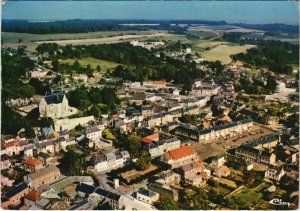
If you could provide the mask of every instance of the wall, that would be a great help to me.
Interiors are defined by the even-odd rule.
[[[89,121],[93,121],[94,120],[94,116],[89,116],[87,117],[83,117],[70,119],[66,118],[64,119],[54,120],[54,127],[55,131],[65,130],[69,130],[73,129],[78,125],[80,124],[83,125],[87,124]]]

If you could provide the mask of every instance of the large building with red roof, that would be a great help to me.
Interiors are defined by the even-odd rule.
[[[198,159],[199,158],[197,153],[193,147],[189,146],[184,146],[177,149],[175,149],[165,153],[163,157],[162,155],[162,161],[170,165],[171,165],[172,168],[176,168],[183,165],[197,161]]]

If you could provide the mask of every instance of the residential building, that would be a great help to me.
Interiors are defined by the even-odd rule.
[[[32,188],[36,188],[41,185],[49,183],[56,180],[60,178],[60,173],[59,169],[55,166],[49,166],[49,167],[42,169],[38,171],[24,176],[24,182],[28,184],[28,186]]]
[[[170,151],[165,153],[164,156],[162,156],[161,160],[166,163],[170,165],[172,168],[176,168],[183,165],[194,162],[198,160],[198,156],[196,152],[193,147],[189,146],[183,146],[183,147],[176,149]]]
[[[251,119],[244,119],[244,120],[233,122],[223,125],[203,130],[198,130],[190,128],[186,126],[181,125],[179,126],[175,129],[175,133],[181,135],[185,136],[197,141],[204,143],[209,143],[215,140],[220,137],[234,136],[242,133],[249,130],[253,125],[253,120]]]
[[[21,203],[21,199],[28,193],[29,189],[26,183],[21,183],[3,195],[1,199],[1,204],[2,208],[7,209],[9,205],[17,205]]]
[[[11,159],[9,155],[5,154],[3,154],[2,156],[1,154],[1,159],[0,164],[1,170],[6,169],[11,167]]]
[[[222,166],[216,169],[218,170],[215,171],[215,175],[218,177],[226,177],[230,175],[231,171],[228,167],[224,165],[225,166]]]
[[[128,151],[115,151],[117,152],[109,153],[108,153],[104,155],[100,155],[98,156],[94,155],[94,166],[93,168],[96,173],[110,171],[114,169],[121,168],[125,166],[128,162],[130,158],[130,155]]]
[[[29,206],[28,207],[33,205],[37,202],[41,200],[42,196],[41,198],[41,193],[37,191],[31,191],[29,192],[24,197],[24,202],[25,206]]]
[[[137,199],[147,203],[152,204],[157,201],[158,201],[159,197],[159,194],[150,190],[144,188],[140,188],[136,193],[136,197]]]
[[[35,172],[43,168],[43,162],[33,157],[31,157],[27,158],[23,163],[24,167],[24,169],[29,171],[30,172]]]
[[[152,158],[161,156],[165,153],[171,150],[175,149],[180,148],[181,144],[181,142],[179,139],[175,138],[169,138],[167,139],[163,139],[158,141],[154,141],[144,146],[144,149],[148,150],[151,155]]]
[[[171,170],[167,170],[162,172],[157,175],[160,179],[164,180],[164,184],[167,185],[172,185],[179,184],[180,180],[181,180],[181,176],[179,174],[175,173]]]
[[[276,182],[280,181],[281,178],[285,175],[285,171],[284,171],[283,167],[271,166],[269,166],[266,171],[265,173],[265,177],[266,177],[273,180],[278,181]]]

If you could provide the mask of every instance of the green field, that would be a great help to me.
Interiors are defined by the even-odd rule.
[[[91,57],[87,57],[78,60],[81,65],[85,67],[89,64],[91,65],[91,67],[95,69],[98,66],[96,65],[100,65],[101,69],[101,72],[106,72],[109,68],[111,71],[120,64],[105,60],[96,59]],[[73,59],[67,59],[65,60],[60,60],[61,65],[62,64],[66,64],[67,63],[71,65],[76,61]]]

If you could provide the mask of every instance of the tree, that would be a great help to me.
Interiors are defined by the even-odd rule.
[[[150,153],[146,150],[143,150],[139,155],[139,157],[136,164],[139,169],[144,170],[148,169],[150,167],[151,161],[151,157]]]
[[[98,118],[101,116],[101,111],[98,105],[93,105],[91,108],[89,113],[94,116]]]
[[[178,210],[180,209],[176,202],[171,199],[166,199],[162,200],[157,203],[156,202],[156,207],[161,210]]]
[[[86,167],[85,158],[81,155],[72,151],[68,151],[64,153],[62,158],[61,159],[60,164],[63,169],[71,176],[79,176],[83,175],[86,170]]]
[[[102,134],[104,138],[112,140],[116,140],[116,136],[112,133],[111,134],[110,130],[106,129],[102,132],[104,133]]]
[[[138,157],[138,156],[140,152],[141,146],[141,141],[139,137],[138,139],[138,137],[134,135],[130,135],[125,142],[126,143],[124,143],[126,147],[127,147],[130,154],[132,158],[134,158]]]
[[[99,73],[101,70],[101,69],[100,65],[97,65],[96,69]]]
[[[57,58],[55,58],[53,59],[51,65],[52,63],[52,70],[55,72],[59,72],[59,66],[60,68],[59,62]]]
[[[270,75],[269,75],[267,79],[266,88],[269,90],[273,92],[276,90],[277,86],[278,85],[274,76]]]

